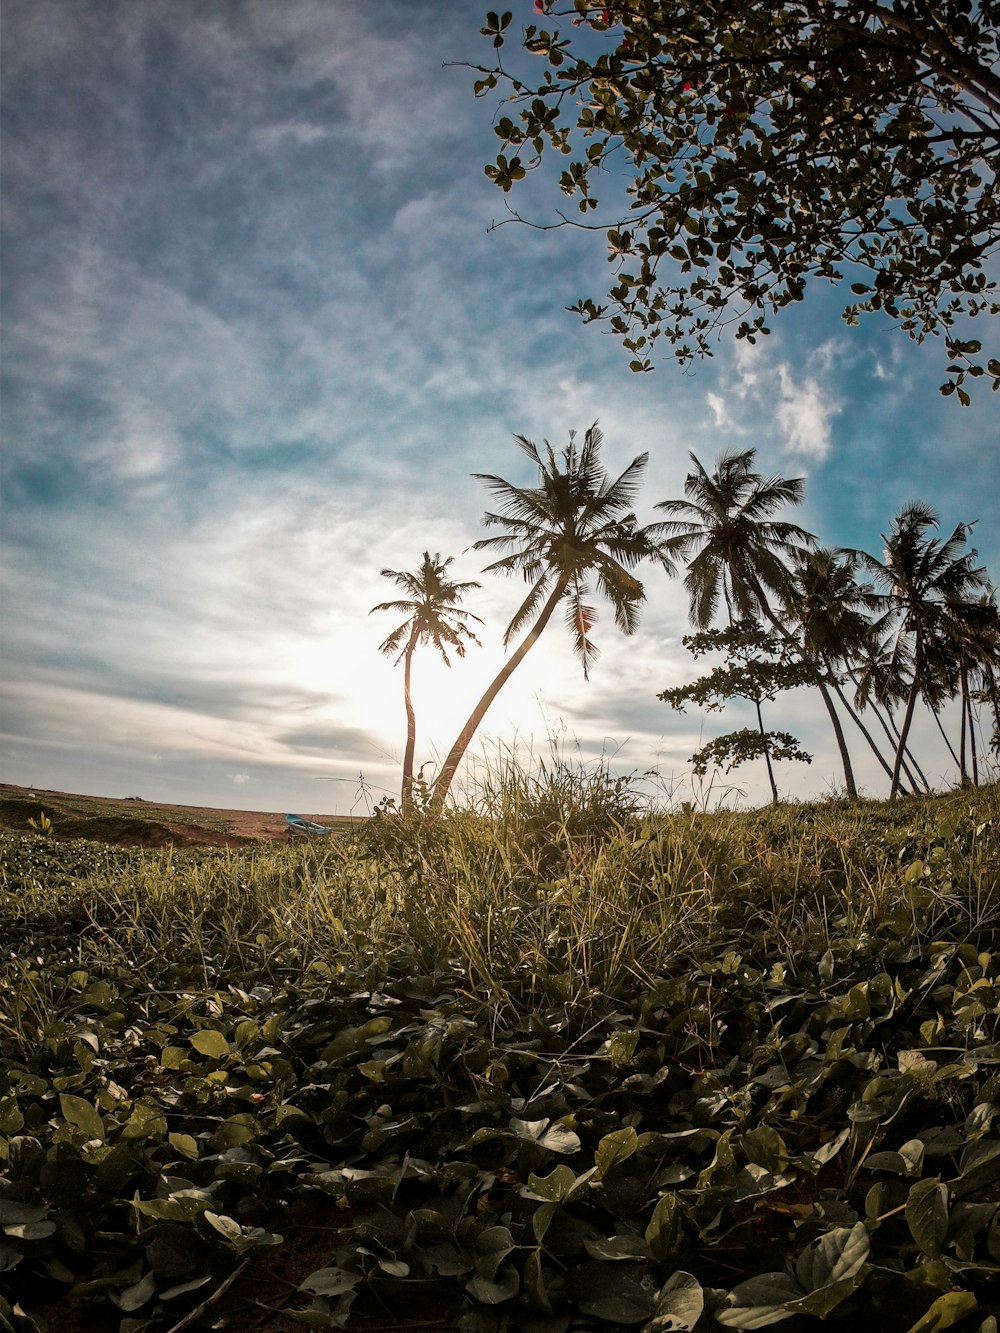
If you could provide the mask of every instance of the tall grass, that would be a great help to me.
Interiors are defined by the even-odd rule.
[[[656,812],[630,779],[615,778],[606,767],[552,761],[528,771],[506,761],[482,781],[473,807],[435,815],[380,813],[356,830],[321,844],[218,853],[131,853],[102,858],[59,881],[30,869],[29,838],[8,838],[0,885],[3,917],[12,940],[64,939],[70,921],[81,956],[126,962],[154,980],[181,963],[189,983],[211,988],[228,971],[316,968],[432,972],[445,965],[500,1012],[552,1000],[581,1003],[589,993],[622,994],[727,947],[751,958],[764,939],[795,967],[798,954],[838,942],[939,933],[980,938],[1000,927],[1000,791],[996,786],[911,802],[813,803],[749,812]]]

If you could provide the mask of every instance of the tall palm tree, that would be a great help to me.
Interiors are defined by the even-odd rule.
[[[970,530],[969,524],[959,524],[945,541],[928,535],[940,523],[934,509],[919,502],[905,504],[893,521],[888,537],[883,533],[883,561],[863,552],[855,553],[866,570],[885,588],[876,598],[884,610],[893,614],[896,625],[896,639],[901,651],[908,651],[912,656],[911,681],[896,754],[889,799],[897,795],[903,756],[916,702],[922,691],[932,693],[934,666],[942,643],[961,642],[962,628],[976,604],[975,593],[989,586],[984,568],[975,565],[976,550],[964,549]]]
[[[591,602],[591,581],[612,607],[617,628],[628,635],[634,631],[645,594],[641,583],[629,570],[649,557],[668,564],[649,528],[639,527],[631,508],[649,455],[637,456],[615,480],[610,479],[599,458],[603,436],[595,423],[586,433],[581,447],[571,431],[569,445],[557,454],[546,440],[542,449],[521,434],[513,439],[538,470],[538,486],[520,487],[492,474],[475,474],[499,500],[499,512],[486,512],[484,525],[504,528],[503,533],[477,541],[472,549],[507,551],[485,570],[522,575],[531,588],[507,627],[503,641],[506,648],[530,621],[530,628],[479,700],[448,753],[434,787],[434,805],[442,806],[463,756],[495,697],[539,638],[560,603],[566,604],[566,622],[586,678],[598,651],[589,636],[597,617]]]
[[[662,550],[669,559],[680,557],[688,562],[684,583],[689,595],[689,620],[699,630],[708,629],[724,599],[729,620],[755,619],[769,607],[768,595],[784,596],[789,588],[788,558],[797,550],[815,545],[814,536],[794,523],[773,520],[773,514],[784,506],[802,502],[805,480],[765,476],[752,470],[756,450],[721,453],[710,475],[694,453],[689,454],[694,466],[685,481],[685,499],[666,500],[655,507],[673,517],[658,525]]]
[[[849,553],[830,548],[799,552],[791,563],[789,595],[785,600],[785,611],[800,643],[803,653],[825,671],[828,682],[846,712],[858,727],[887,776],[891,778],[892,770],[875,739],[842,688],[841,675],[856,659],[867,659],[877,646],[882,622],[874,622],[868,617],[869,590],[857,582],[858,559]]]
[[[995,590],[988,586],[986,592],[972,600],[961,601],[953,608],[954,614],[946,614],[939,629],[927,643],[928,681],[921,692],[924,699],[933,710],[941,734],[959,770],[963,782],[968,780],[968,739],[972,741],[973,781],[978,783],[978,768],[973,721],[972,696],[975,686],[987,670],[1000,666],[1000,619],[995,599]],[[957,697],[960,701],[960,732],[957,753],[942,725],[939,710],[942,700]]]
[[[471,620],[481,624],[480,618],[458,606],[465,593],[482,585],[474,581],[454,582],[446,575],[453,558],[442,561],[439,553],[432,558],[425,550],[420,568],[414,572],[381,569],[381,576],[392,579],[406,591],[408,597],[378,604],[370,611],[390,611],[407,615],[406,619],[389,634],[380,646],[380,651],[388,657],[398,653],[396,660],[404,663],[404,700],[407,722],[407,737],[403,763],[401,806],[404,815],[411,805],[416,734],[416,718],[411,689],[412,660],[417,647],[430,643],[438,650],[446,666],[450,667],[449,648],[459,657],[464,657],[467,642],[479,644],[479,640],[467,623]]]
[[[815,544],[815,537],[797,524],[772,518],[784,505],[800,503],[804,493],[803,478],[767,477],[753,470],[755,449],[738,452],[724,451],[710,475],[694,453],[690,454],[694,467],[684,480],[687,499],[662,501],[656,508],[674,516],[658,525],[663,556],[670,561],[680,556],[688,561],[684,583],[689,595],[689,619],[699,630],[709,627],[723,599],[730,620],[764,618],[789,642],[795,639],[772,607],[770,597],[787,604],[793,593],[789,562]],[[825,683],[818,685],[834,731],[844,771],[847,791],[853,799],[857,794],[850,757],[839,716]]]
[[[848,675],[855,687],[854,704],[859,711],[871,709],[894,754],[899,743],[900,732],[893,709],[908,699],[911,665],[907,645],[901,641],[894,642],[891,634],[884,639],[876,635],[869,641],[857,645],[847,667]],[[904,748],[901,774],[905,776],[913,792],[931,792],[931,787],[908,743]]]

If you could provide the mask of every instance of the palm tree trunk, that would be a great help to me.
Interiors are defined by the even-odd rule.
[[[907,737],[912,721],[916,702],[922,682],[923,668],[923,642],[918,630],[916,637],[913,666],[913,676],[896,754],[890,790],[889,799],[894,800],[898,794],[900,783],[900,774]]]
[[[841,723],[828,689],[824,683],[820,683],[819,688],[833,727],[844,770],[845,780],[848,796],[851,800],[856,800],[858,796],[852,765]]]
[[[960,692],[961,706],[959,751],[960,757],[960,779],[963,784],[968,783],[968,772],[967,759],[968,743],[967,738],[968,732],[971,728],[971,712],[969,694],[969,683],[967,667],[963,660],[960,669]]]
[[[859,711],[853,706],[833,673],[832,668],[828,668],[835,691],[845,710],[858,727],[886,775],[891,779],[893,770],[860,715]],[[869,701],[870,706],[892,746],[893,755],[898,741],[898,733],[894,737],[876,703]],[[904,757],[903,772],[914,794],[920,789]],[[857,683],[853,674],[848,669],[848,677]]]
[[[404,658],[404,700],[407,723],[407,737],[403,762],[401,801],[401,810],[404,815],[408,813],[412,798],[413,772],[416,738],[416,720],[411,691],[411,674],[412,660],[418,636],[415,630],[407,645]]]
[[[885,733],[885,738],[892,747],[892,753],[896,754],[896,747],[899,743],[899,730],[888,706],[884,714],[874,697],[868,699],[868,704]],[[926,793],[931,789],[911,749],[908,748],[903,757],[903,771],[915,795],[923,787]],[[857,676],[851,671],[851,679],[857,686]],[[919,777],[912,776],[915,768]],[[892,777],[892,769],[888,769],[890,779]]]
[[[825,684],[821,680],[818,686],[832,724],[844,772],[846,788],[850,799],[856,800],[858,795],[850,757],[840,720]],[[771,608],[763,588],[757,578],[751,575],[747,581],[764,615],[785,641],[793,645],[800,657],[804,657],[802,649],[792,633],[779,619]]]
[[[531,629],[495,677],[474,708],[451,748],[434,785],[431,806],[436,812],[441,810],[462,758],[497,694],[541,635],[569,584],[569,575],[560,575],[559,579]]]
[[[931,711],[934,717],[936,724],[952,759],[956,766],[961,770],[962,766],[960,762],[959,757],[954,748],[941,721],[938,708],[931,705]]]
[[[902,771],[907,775],[915,794],[920,790],[928,794],[932,791],[928,780],[911,748],[907,743],[904,747],[903,766]],[[890,706],[886,705],[886,714],[893,739],[893,749],[899,744],[900,730]]]

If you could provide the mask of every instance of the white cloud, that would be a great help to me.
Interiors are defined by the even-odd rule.
[[[783,435],[785,451],[819,460],[826,457],[831,443],[831,417],[840,411],[840,407],[831,400],[815,378],[806,376],[797,382],[787,362],[782,362],[777,368],[777,378],[780,394],[776,415]]]

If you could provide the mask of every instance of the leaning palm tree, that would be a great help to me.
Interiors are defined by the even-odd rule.
[[[899,648],[911,655],[911,681],[897,749],[889,799],[898,793],[904,751],[917,699],[921,693],[932,694],[935,660],[939,658],[941,643],[960,641],[962,627],[976,605],[974,594],[989,587],[985,569],[974,564],[977,554],[974,549],[964,550],[971,525],[959,524],[947,539],[941,540],[927,535],[940,522],[934,509],[914,501],[904,506],[894,519],[888,536],[883,534],[883,561],[863,552],[855,552],[864,568],[884,587],[877,600],[885,611],[894,614]]]
[[[789,594],[785,599],[785,615],[799,642],[803,654],[823,669],[827,683],[864,737],[886,775],[891,778],[892,770],[881,749],[843,689],[841,677],[857,659],[867,659],[876,650],[882,625],[868,616],[870,589],[857,582],[858,560],[850,554],[830,547],[797,553],[792,563]]]
[[[595,422],[578,448],[572,431],[569,444],[558,455],[546,441],[542,450],[524,436],[514,436],[518,446],[538,469],[538,486],[520,487],[492,474],[474,474],[500,499],[499,512],[487,512],[483,524],[506,529],[502,533],[475,542],[473,549],[507,551],[486,570],[521,575],[532,586],[508,625],[503,640],[506,648],[530,621],[530,628],[479,700],[446,757],[434,786],[434,806],[442,807],[461,760],[494,699],[543,632],[560,603],[566,603],[566,622],[586,678],[598,652],[589,635],[596,621],[590,580],[612,606],[616,625],[627,635],[634,631],[644,594],[642,583],[629,571],[649,557],[668,564],[649,528],[639,527],[631,509],[648,453],[635,458],[616,480],[610,479],[599,458],[603,436]]]
[[[438,650],[446,666],[450,666],[449,648],[459,657],[464,657],[467,642],[481,643],[467,622],[483,623],[480,618],[460,608],[458,604],[467,591],[481,587],[476,581],[453,582],[447,576],[448,566],[454,562],[452,557],[442,561],[439,553],[432,557],[425,550],[421,565],[416,572],[381,569],[382,576],[392,579],[410,595],[405,598],[378,604],[369,612],[386,611],[406,614],[407,618],[390,633],[380,646],[380,651],[388,657],[398,653],[396,660],[404,663],[404,700],[407,722],[407,737],[403,763],[401,808],[404,815],[409,810],[412,800],[414,758],[416,739],[416,718],[411,689],[412,660],[417,647],[430,643]]]
[[[767,477],[753,470],[755,449],[722,453],[710,475],[695,454],[690,455],[695,468],[685,479],[685,500],[668,500],[655,507],[674,517],[657,525],[665,559],[680,557],[688,561],[684,583],[689,595],[689,619],[699,629],[708,628],[724,599],[729,620],[765,618],[787,642],[797,642],[771,605],[771,598],[787,605],[795,596],[789,563],[815,545],[816,537],[798,525],[772,517],[782,506],[800,503],[804,493],[803,478]],[[847,794],[853,798],[857,793],[849,752],[840,719],[826,684],[821,681],[819,687],[834,733],[844,771]]]

